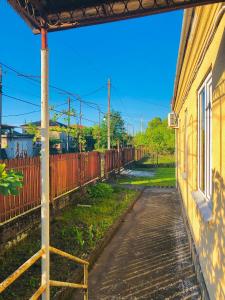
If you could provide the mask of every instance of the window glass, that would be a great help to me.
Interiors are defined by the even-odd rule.
[[[208,76],[206,80],[199,91],[198,104],[198,187],[201,192],[205,195],[206,200],[211,200],[212,180],[212,155],[211,151],[212,131],[211,111],[212,91],[212,83],[211,76]]]

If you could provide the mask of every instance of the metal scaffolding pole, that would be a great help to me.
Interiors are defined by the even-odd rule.
[[[49,275],[50,271],[49,242],[49,119],[48,96],[48,54],[47,37],[47,33],[46,29],[42,28],[41,33],[41,232],[42,246],[45,250],[45,253],[42,257],[42,285],[47,287],[42,296],[42,300],[49,300],[50,298]]]

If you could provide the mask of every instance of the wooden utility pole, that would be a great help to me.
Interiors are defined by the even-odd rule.
[[[2,155],[2,67],[0,64],[0,159],[3,157],[1,157]]]
[[[70,138],[69,134],[70,126],[70,120],[71,106],[71,101],[69,96],[68,101],[68,122],[67,127],[68,125],[67,132],[67,152],[69,152],[69,148]]]
[[[110,113],[111,115],[110,108],[110,102],[111,98],[110,100],[111,94],[111,82],[109,78],[108,81],[108,111],[107,126],[108,131],[107,132],[108,149],[109,151],[111,148],[111,144],[110,129]]]
[[[82,145],[80,141],[80,136],[81,136],[80,132],[81,134],[82,124],[82,104],[80,99],[79,102],[80,100],[80,105],[79,120],[79,152],[82,152]]]
[[[141,116],[141,133],[143,133],[143,118]]]
[[[99,127],[98,130],[98,149],[100,149],[100,131],[101,123],[100,125],[101,121],[101,114],[100,116],[101,113],[99,108],[98,112],[99,116],[98,124],[99,122],[98,127]]]

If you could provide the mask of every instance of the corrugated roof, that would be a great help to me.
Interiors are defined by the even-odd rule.
[[[34,33],[40,33],[41,27],[45,27],[49,31],[53,31],[79,27],[126,19],[131,18],[138,17],[179,9],[218,2],[224,2],[221,0],[110,0],[48,0],[7,0],[13,7],[29,25],[32,29]]]

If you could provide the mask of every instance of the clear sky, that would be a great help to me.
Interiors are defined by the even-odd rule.
[[[183,12],[176,11],[170,13],[82,28],[53,33],[49,33],[50,73],[50,84],[80,95],[85,100],[98,103],[103,111],[107,111],[107,78],[110,77],[112,82],[112,108],[121,112],[127,122],[134,125],[135,131],[140,130],[140,119],[143,118],[146,127],[147,121],[156,116],[166,117],[170,109],[170,103],[173,92],[173,88]],[[40,75],[40,35],[34,35],[21,18],[11,9],[6,0],[2,0],[0,4],[0,62],[12,67],[24,74],[31,75],[37,80]],[[37,83],[15,74],[3,66],[3,93],[9,95],[40,104],[40,87]],[[3,96],[3,122],[12,125],[18,125],[27,122],[39,120],[40,116],[39,108],[34,106],[13,100]],[[67,96],[50,88],[50,104],[55,105],[67,102]],[[83,104],[83,117],[98,122],[98,112]],[[72,106],[78,111],[78,102],[73,98]],[[66,105],[61,105],[56,109],[66,109]],[[34,113],[18,116],[8,116],[21,114],[33,112]],[[91,122],[83,121],[87,125],[91,125]]]

